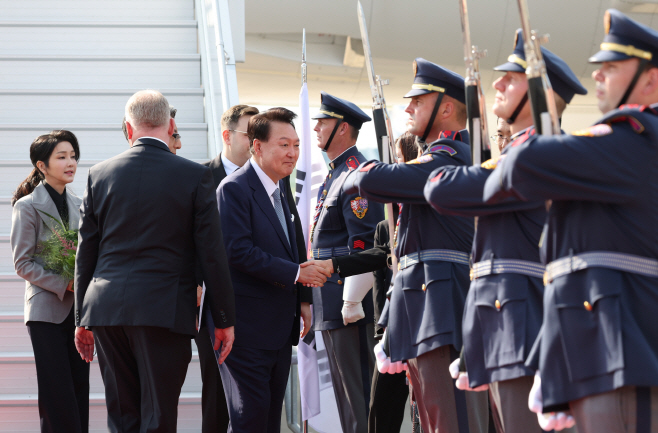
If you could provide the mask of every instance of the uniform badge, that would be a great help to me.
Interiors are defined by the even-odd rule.
[[[355,240],[353,244],[353,249],[360,249],[364,250],[365,248],[365,244],[363,240]]]
[[[577,131],[572,132],[572,135],[577,136],[594,137],[598,137],[607,135],[612,134],[613,130],[611,126],[607,124],[599,124]]]
[[[356,197],[355,199],[350,202],[353,213],[360,219],[363,219],[368,209],[368,200],[364,198],[360,197]]]
[[[359,164],[358,160],[353,156],[351,156],[346,162],[346,164],[350,170],[354,170],[358,168]]]
[[[428,154],[407,162],[407,164],[420,164],[430,162],[433,160],[433,156],[429,154]]]
[[[486,161],[481,164],[481,167],[486,169],[493,170],[497,167],[498,159],[499,158],[493,159],[493,158]]]
[[[446,145],[440,144],[438,145],[432,146],[429,150],[429,152],[443,152],[447,153],[451,156],[457,155],[457,151],[455,150],[451,147]]]
[[[443,139],[460,140],[461,138],[459,131],[454,131],[444,130],[446,131],[441,131],[439,135],[439,139]]]

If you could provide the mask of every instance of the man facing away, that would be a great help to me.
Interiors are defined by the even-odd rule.
[[[292,345],[298,342],[300,315],[305,325],[300,335],[305,335],[310,328],[311,312],[308,302],[301,302],[297,283],[320,286],[325,282],[329,273],[312,264],[300,267],[296,233],[287,199],[284,195],[284,178],[292,173],[299,155],[299,139],[292,124],[295,114],[284,108],[274,108],[250,118],[247,130],[251,144],[252,158],[242,167],[224,179],[216,192],[222,225],[226,227],[225,243],[236,300],[236,346],[220,369],[230,415],[229,432],[263,432],[276,433],[280,431],[281,411],[291,361]]]
[[[190,340],[196,333],[196,289],[195,260],[199,260],[210,298],[210,307],[219,328],[214,331],[217,347],[222,346],[222,362],[231,350],[235,319],[233,294],[213,188],[211,171],[193,162],[175,156],[166,145],[175,128],[166,98],[156,90],[139,91],[128,100],[125,113],[130,149],[91,168],[82,205],[78,252],[76,256],[75,298],[77,346],[84,356],[89,356],[90,343],[83,340],[86,335],[80,327],[90,327],[93,331],[105,388],[108,413],[108,429],[112,432],[172,432],[176,430],[178,400],[191,356]]]

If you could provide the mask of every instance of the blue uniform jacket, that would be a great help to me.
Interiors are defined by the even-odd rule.
[[[312,236],[312,249],[345,247],[349,247],[349,253],[366,250],[373,247],[375,228],[384,217],[384,206],[378,203],[372,203],[355,193],[344,192],[344,181],[349,172],[356,169],[361,162],[366,160],[354,145],[332,161],[330,171],[323,188],[327,193]],[[318,331],[335,329],[344,327],[341,311],[343,304],[342,294],[344,280],[335,272],[322,287],[313,288],[314,329]],[[368,292],[362,303],[366,317],[348,326],[374,322],[374,310],[372,296]]]
[[[609,113],[590,128],[568,135],[547,137],[535,136],[522,145],[512,148],[490,176],[485,185],[485,200],[496,201],[512,196],[527,200],[553,200],[547,222],[547,232],[542,246],[548,262],[567,256],[592,251],[609,251],[627,253],[654,259],[658,257],[658,116],[653,109],[624,108]],[[658,311],[658,282],[656,278],[604,268],[592,267],[556,278],[545,287],[543,324],[537,363],[541,373],[544,408],[629,385],[658,386],[658,327],[655,322]]]
[[[473,238],[473,218],[441,215],[429,206],[423,194],[423,189],[430,173],[439,167],[447,165],[470,165],[470,150],[468,145],[459,139],[468,133],[445,134],[458,139],[441,139],[429,145],[422,156],[405,164],[386,164],[369,160],[346,181],[364,196],[375,201],[403,203],[395,252],[398,257],[428,249],[445,249],[470,252]],[[430,261],[415,264],[399,271],[395,279],[393,292],[380,321],[381,325],[387,327],[390,343],[390,357],[394,361],[411,359],[442,346],[451,344],[458,348],[462,346],[461,329],[461,319],[469,281],[469,267],[465,265],[448,262]]]
[[[471,387],[535,374],[533,370],[526,367],[524,363],[537,336],[542,320],[542,300],[544,287],[542,279],[519,274],[505,273],[485,276],[472,280],[467,297],[462,324],[465,358]],[[489,205],[483,202],[484,184],[494,168],[486,163],[481,166],[452,166],[442,167],[432,173],[425,187],[425,198],[440,214],[478,217],[472,252],[472,263],[500,259],[518,259],[539,263],[539,241],[547,214],[544,202],[538,201],[526,202],[511,198],[499,204]],[[522,144],[535,130],[530,127],[516,138],[514,145]]]

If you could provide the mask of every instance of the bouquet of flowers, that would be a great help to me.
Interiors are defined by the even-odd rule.
[[[40,243],[42,250],[35,256],[43,258],[44,262],[44,269],[49,270],[63,277],[68,281],[74,279],[75,259],[78,241],[78,230],[72,230],[68,228],[68,224],[64,224],[54,217],[43,211],[42,213],[54,220],[61,228],[54,230],[50,238]]]

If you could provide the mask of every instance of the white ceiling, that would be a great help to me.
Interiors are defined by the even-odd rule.
[[[347,37],[360,40],[356,0],[333,0],[321,2],[313,0],[247,0],[245,4],[246,62],[237,65],[239,90],[241,103],[264,105],[297,105],[301,77],[300,73],[302,29],[306,28],[307,38],[308,84],[312,105],[319,106],[319,92],[323,90],[366,107],[372,103],[365,66],[357,67],[343,66],[343,59]],[[462,35],[458,0],[427,1],[423,0],[363,0],[376,73],[391,81],[384,91],[389,105],[405,105],[403,97],[413,80],[412,62],[415,57],[422,57],[464,74]],[[604,34],[602,21],[605,9],[615,7],[653,28],[658,28],[658,0],[641,1],[627,0],[528,0],[531,26],[541,34],[550,33],[550,40],[546,47],[564,59],[590,91],[595,87],[590,77],[593,67],[587,63],[587,58],[596,52]],[[516,0],[468,0],[472,43],[487,51],[489,55],[481,61],[482,81],[488,102],[492,100],[491,82],[501,74],[491,70],[495,65],[505,62],[513,47],[514,33],[520,25]],[[566,114],[564,126],[567,131],[584,126],[599,117],[595,99],[591,91],[589,96],[576,96]]]

